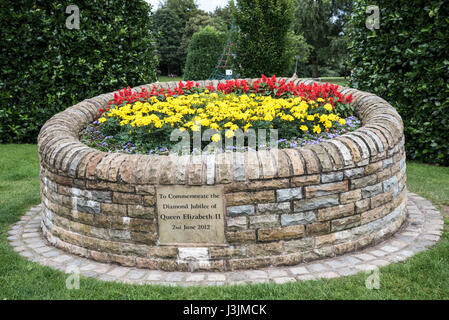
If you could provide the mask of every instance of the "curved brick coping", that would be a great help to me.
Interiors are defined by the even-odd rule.
[[[99,109],[104,107],[112,97],[112,93],[86,100],[52,117],[42,128],[38,140],[41,175],[41,193],[43,206],[44,236],[56,246],[83,256],[88,256],[100,262],[115,262],[127,266],[135,266],[168,271],[227,271],[291,265],[355,251],[383,240],[398,230],[406,217],[406,168],[402,119],[393,107],[384,100],[372,94],[347,88],[339,87],[344,96],[353,95],[352,104],[363,125],[360,129],[331,140],[297,149],[224,154],[205,156],[157,156],[104,153],[80,143],[79,134],[87,125],[99,117]],[[159,246],[158,219],[155,194],[158,187],[171,185],[196,186],[217,186],[223,189],[226,215],[224,219],[225,247],[186,248],[175,246]],[[176,82],[142,86],[134,89],[157,87],[176,87]],[[201,85],[218,84],[212,81],[199,81]],[[294,80],[308,84],[314,81]]]
[[[290,267],[270,268],[259,270],[213,273],[214,272],[167,272],[118,266],[113,264],[100,263],[71,254],[55,248],[43,239],[40,227],[42,220],[40,214],[42,206],[34,207],[23,216],[21,220],[10,229],[8,239],[15,250],[22,256],[37,263],[68,273],[78,272],[84,276],[91,277],[106,281],[113,281],[137,284],[154,284],[187,286],[198,285],[217,285],[246,284],[268,282],[282,283],[323,278],[331,278],[352,275],[395,262],[402,261],[435,244],[441,236],[443,225],[443,220],[439,211],[434,208],[430,202],[414,194],[409,193],[407,205],[409,215],[403,228],[389,239],[377,245],[365,249],[359,252]]]

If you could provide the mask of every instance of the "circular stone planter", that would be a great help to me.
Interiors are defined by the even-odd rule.
[[[52,117],[42,128],[38,140],[38,146],[41,172],[42,226],[44,236],[52,245],[80,256],[100,261],[167,271],[225,271],[294,265],[358,250],[382,241],[396,232],[405,220],[407,213],[404,137],[402,120],[396,110],[384,100],[372,94],[340,86],[339,90],[344,96],[353,95],[352,104],[363,125],[360,129],[331,140],[297,149],[249,152],[235,156],[224,154],[212,156],[158,156],[105,153],[88,147],[79,141],[79,132],[100,116],[100,111],[113,97],[113,92],[86,100]],[[217,191],[221,220],[213,225],[216,240],[208,236],[198,241],[171,243],[162,238],[180,233],[163,231],[162,211],[160,191],[180,190],[184,193],[194,190],[212,190]],[[152,84],[134,88],[151,90],[153,86],[175,88],[177,82]],[[216,85],[219,81],[199,81],[200,85]],[[293,80],[297,83],[312,84],[311,80]],[[195,234],[200,238],[207,233],[207,229]]]

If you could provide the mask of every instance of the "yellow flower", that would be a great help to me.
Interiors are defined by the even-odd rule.
[[[300,129],[305,132],[308,131],[308,127],[304,125],[302,125],[301,124]]]
[[[340,119],[339,122],[341,125],[345,125],[346,124],[346,120],[344,119]]]
[[[231,138],[235,136],[235,135],[234,131],[230,130],[226,130],[225,136],[228,138]]]
[[[212,137],[212,141],[214,142],[217,142],[221,140],[221,135],[217,133],[218,134],[214,134]]]
[[[103,117],[98,120],[98,121],[100,124],[105,122],[106,120],[107,119]]]
[[[317,134],[321,133],[321,127],[319,125],[315,125],[313,131],[315,133],[319,133]]]
[[[193,125],[191,129],[192,129],[192,131],[196,132],[200,131],[200,126],[199,126],[195,124],[196,125]]]
[[[332,105],[328,103],[324,105],[324,108],[328,111],[332,111],[333,109]]]
[[[307,118],[308,121],[314,121],[315,117],[312,115],[308,115]]]

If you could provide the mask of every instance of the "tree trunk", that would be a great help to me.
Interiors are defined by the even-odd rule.
[[[314,78],[318,78],[319,76],[318,65],[319,61],[317,56],[315,54],[315,56],[312,61],[312,77]]]

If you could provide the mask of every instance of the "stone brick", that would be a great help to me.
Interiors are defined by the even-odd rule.
[[[348,204],[335,206],[328,208],[323,209],[319,209],[318,212],[317,216],[319,221],[324,221],[341,218],[344,217],[354,214],[354,203],[350,203]]]
[[[342,181],[343,179],[343,172],[333,172],[335,173],[323,174],[321,176],[321,183],[329,183],[333,182]]]
[[[277,202],[282,202],[302,199],[302,189],[303,188],[299,187],[298,188],[294,188],[282,189],[276,190],[277,200]]]
[[[355,227],[360,225],[361,221],[361,219],[360,215],[356,215],[354,216],[350,216],[332,221],[331,224],[331,230],[332,232],[339,231]]]
[[[285,214],[281,215],[281,224],[282,226],[301,225],[308,224],[313,222],[316,221],[316,214],[312,211],[307,211],[309,212],[305,212],[293,214]]]
[[[399,191],[399,185],[398,180],[396,176],[394,176],[389,179],[383,182],[383,188],[385,192],[392,190],[393,190],[395,196],[396,195],[397,195]]]
[[[312,185],[321,183],[320,182],[320,176],[318,175],[308,175],[304,176],[294,177],[292,179],[292,186],[295,187],[299,187],[307,185]]]
[[[255,209],[253,205],[245,205],[241,206],[235,206],[227,207],[227,214],[231,216],[244,215],[254,215],[255,211]]]
[[[164,271],[171,272],[178,271],[180,272],[184,272],[189,271],[189,264],[185,262],[179,262],[171,260],[162,259],[160,260],[159,261],[159,268]]]
[[[131,231],[130,234],[130,239],[135,242],[144,244],[149,245],[155,245],[157,240],[157,236],[155,233],[143,232],[139,232]]]
[[[266,215],[262,215],[250,216],[249,219],[249,225],[250,229],[267,228],[271,228],[279,226],[279,219],[278,215],[270,214]]]
[[[292,253],[309,251],[313,249],[315,244],[315,238],[302,238],[304,239],[285,241],[284,244],[284,252],[287,253]]]
[[[253,258],[249,259],[233,259],[226,261],[226,268],[229,270],[238,270],[255,269],[259,268],[268,267],[271,263],[271,262],[270,258]]]
[[[158,268],[158,264],[157,260],[150,259],[137,257],[136,260],[136,266],[139,268],[154,270],[157,270]]]
[[[249,242],[251,243],[256,241],[256,231],[254,230],[249,230],[247,231],[227,232],[225,234],[227,241],[231,244],[235,243],[236,244],[248,243]]]
[[[278,161],[277,163],[278,167],[277,169],[279,178],[280,177],[289,177],[293,174],[292,173],[290,169],[290,165],[289,163],[287,154],[282,150],[278,150]]]
[[[289,202],[284,202],[282,203],[272,203],[258,204],[257,207],[257,213],[260,214],[280,214],[287,213],[291,212],[291,207]]]
[[[275,196],[274,191],[270,190],[265,191],[251,192],[240,192],[236,193],[226,194],[226,204],[230,206],[246,205],[256,203],[260,203],[275,202]]]
[[[301,154],[304,159],[306,168],[307,174],[312,174],[319,173],[319,164],[317,159],[313,152],[311,150],[302,148],[300,151]]]
[[[135,188],[137,194],[151,195],[155,195],[155,186],[151,185],[137,185]]]
[[[228,248],[216,247],[213,247],[209,248],[209,255],[211,259],[232,258],[241,257],[245,257],[246,253],[244,249],[242,248]]]
[[[304,225],[296,225],[294,226],[280,227],[276,228],[264,229],[259,229],[257,232],[257,237],[259,241],[264,242],[295,239],[302,238],[304,235]]]
[[[340,203],[343,204],[351,203],[359,200],[362,199],[362,194],[361,189],[358,189],[343,193],[340,194]]]
[[[128,216],[134,218],[151,219],[155,218],[155,211],[154,207],[146,207],[139,205],[127,205],[128,209],[127,212]]]
[[[353,156],[350,151],[350,150],[345,144],[340,141],[335,139],[332,139],[327,142],[336,146],[343,157],[343,162],[345,166],[349,166],[354,165]]]
[[[314,236],[326,234],[330,232],[330,223],[329,221],[327,222],[318,222],[306,225],[305,227],[305,231],[307,236]]]
[[[178,249],[175,247],[163,246],[165,247],[152,247],[148,249],[148,256],[150,257],[163,258],[177,258],[178,256]]]
[[[325,235],[315,237],[315,244],[316,248],[320,248],[325,246],[332,245],[336,240],[335,234],[331,234],[333,233]]]
[[[113,192],[113,203],[120,204],[135,204],[133,205],[141,204],[142,202],[142,196],[134,194],[123,193],[117,192]]]
[[[269,190],[276,189],[285,188],[289,186],[289,180],[287,179],[273,179],[271,180],[262,180],[252,181],[246,184],[247,191],[248,190],[252,190],[256,191],[261,190]]]
[[[360,200],[355,203],[355,212],[357,213],[361,213],[368,210],[370,207],[370,199],[368,198],[366,199]]]
[[[338,255],[342,255],[342,254],[350,252],[355,251],[356,246],[355,242],[346,242],[348,243],[337,244],[334,246],[335,250],[335,253]]]
[[[129,229],[133,231],[151,232],[155,232],[156,230],[154,223],[152,220],[141,219],[135,218],[130,218]]]
[[[374,196],[378,194],[383,192],[382,182],[374,185],[368,186],[362,189],[362,197],[365,198],[369,198]]]
[[[240,217],[228,218],[226,220],[227,227],[226,229],[230,231],[236,231],[243,230],[247,229],[247,224],[248,224],[246,216],[238,216]]]
[[[304,148],[306,148],[312,150],[315,154],[317,158],[323,172],[329,172],[333,170],[332,162],[329,155],[328,154],[324,148],[317,144],[315,145],[309,145]]]
[[[285,152],[287,155],[290,161],[292,167],[293,175],[295,176],[299,176],[304,174],[305,170],[305,166],[297,150],[293,149],[284,149],[283,152]]]
[[[371,198],[371,208],[375,208],[379,206],[388,202],[391,202],[393,198],[393,190],[390,190],[390,191],[383,193],[377,195]]]
[[[365,224],[372,221],[379,219],[383,217],[387,214],[389,213],[391,205],[385,205],[370,210],[362,213],[361,216],[361,224]]]
[[[324,208],[340,204],[338,199],[339,199],[338,195],[333,195],[331,196],[323,197],[319,197],[308,199],[301,200],[297,201],[294,201],[294,212],[299,212],[308,211],[321,208]]]
[[[381,161],[376,161],[378,162],[371,163],[365,167],[365,174],[368,175],[372,174],[382,169],[383,162]]]
[[[350,179],[362,177],[366,174],[364,172],[365,168],[364,167],[360,167],[360,168],[349,169],[344,171],[344,177]]]
[[[352,190],[361,188],[366,187],[366,186],[375,184],[377,182],[377,178],[376,174],[371,174],[373,175],[366,176],[361,178],[353,179],[350,180],[350,185]]]
[[[151,206],[149,207],[155,206],[156,202],[156,197],[154,196],[144,196],[143,199],[143,204],[146,206]]]
[[[267,256],[278,255],[282,253],[283,249],[282,243],[280,242],[275,242],[277,243],[273,243],[259,244],[249,245],[247,248],[247,253],[248,257]]]
[[[346,179],[345,181],[334,183],[315,185],[317,186],[306,186],[305,188],[305,192],[306,198],[310,198],[330,195],[342,192],[348,191],[348,182]]]
[[[293,266],[299,264],[303,262],[303,254],[301,253],[293,253],[291,254],[276,256],[272,257],[273,263],[272,261],[273,266]]]

